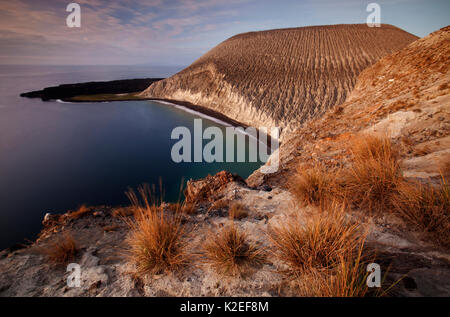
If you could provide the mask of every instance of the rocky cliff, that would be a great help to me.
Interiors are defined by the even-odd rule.
[[[450,159],[449,93],[450,87],[449,63],[450,53],[450,27],[446,27],[412,43],[403,49],[385,57],[363,71],[358,78],[355,88],[345,102],[287,136],[280,149],[281,166],[279,172],[271,175],[262,175],[258,170],[249,177],[249,183],[255,186],[264,182],[272,182],[279,185],[285,181],[285,175],[293,172],[299,164],[306,164],[318,160],[333,165],[339,163],[349,153],[345,151],[345,144],[349,139],[350,135],[361,132],[372,132],[388,134],[401,150],[406,176],[438,179],[441,171],[449,171],[448,163]]]
[[[269,127],[294,128],[309,119],[324,113],[331,106],[344,102],[348,94],[352,89],[360,72],[384,56],[400,49],[418,38],[392,25],[383,25],[379,28],[371,28],[365,25],[340,25],[307,27],[254,32],[236,35],[220,44],[208,52],[183,71],[167,79],[153,84],[143,92],[142,96],[153,98],[162,98],[185,101],[217,111],[243,124],[256,127]]]

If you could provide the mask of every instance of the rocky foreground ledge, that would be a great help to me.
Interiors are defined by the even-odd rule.
[[[27,248],[13,251],[5,250],[0,253],[0,296],[296,296],[295,285],[280,271],[285,267],[275,257],[269,257],[265,263],[254,268],[242,277],[225,277],[216,273],[196,255],[181,272],[170,274],[140,275],[128,261],[126,253],[126,238],[129,232],[127,222],[132,220],[132,210],[126,207],[118,208],[100,206],[60,215],[47,215],[43,222],[43,230],[35,243]],[[250,238],[268,252],[274,251],[267,238],[267,232],[271,226],[290,218],[291,194],[285,190],[271,187],[251,188],[241,179],[227,172],[222,172],[201,180],[189,182],[186,192],[187,200],[198,202],[192,211],[183,215],[183,224],[189,233],[186,239],[193,255],[200,254],[203,243],[211,230],[219,230],[230,222],[227,202],[239,203],[246,212],[241,218],[233,220],[236,226],[247,233]],[[386,216],[371,224],[371,233],[367,241],[382,260],[383,269],[390,267],[385,279],[392,281],[402,280],[390,291],[390,296],[448,296],[450,292],[450,272],[448,254],[420,239],[399,220],[391,216]],[[67,282],[70,272],[66,272],[66,266],[53,264],[41,252],[66,232],[70,232],[77,242],[79,250],[72,262],[79,264],[81,269],[81,287],[67,287]],[[371,219],[359,219],[363,222]]]

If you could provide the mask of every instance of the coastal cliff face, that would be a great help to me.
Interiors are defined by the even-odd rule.
[[[287,130],[295,128],[307,120],[322,114],[329,108],[345,101],[348,94],[352,89],[360,72],[384,56],[401,49],[418,38],[392,25],[383,25],[379,28],[371,28],[365,25],[343,25],[307,27],[254,32],[236,35],[220,44],[201,57],[190,66],[172,77],[153,84],[140,95],[145,97],[162,98],[185,101],[217,111],[245,125],[257,127],[279,127]]]
[[[266,182],[279,185],[285,184],[286,176],[292,173],[301,165],[307,165],[315,161],[320,161],[331,166],[342,164],[349,155],[345,148],[351,136],[357,133],[376,133],[388,135],[401,151],[404,174],[409,177],[419,177],[427,181],[439,179],[441,173],[448,173],[450,157],[450,98],[449,94],[450,84],[449,64],[450,48],[450,27],[446,27],[412,43],[400,51],[383,58],[360,74],[355,87],[345,102],[287,136],[280,149],[280,168],[278,172],[270,175],[264,175],[256,170],[247,181],[254,187]]]

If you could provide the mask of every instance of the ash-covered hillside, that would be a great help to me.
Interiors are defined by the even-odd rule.
[[[153,84],[141,94],[146,97],[164,98],[189,102],[215,110],[244,124],[258,127],[262,126],[297,127],[303,122],[322,113],[332,106],[344,102],[348,94],[353,88],[360,72],[384,56],[400,49],[414,41],[417,37],[391,25],[383,25],[378,28],[370,28],[365,24],[350,25],[317,26],[246,33],[237,35],[223,42],[204,55],[187,68],[170,78]]]

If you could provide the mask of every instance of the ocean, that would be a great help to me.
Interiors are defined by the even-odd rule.
[[[93,103],[64,103],[19,97],[21,93],[67,83],[153,77],[167,77],[179,71],[181,67],[119,66],[25,66],[1,65],[0,70],[0,249],[28,240],[33,240],[41,228],[41,221],[46,213],[63,213],[83,205],[127,205],[128,201],[125,192],[128,188],[135,188],[141,184],[158,184],[161,178],[167,201],[177,201],[181,182],[206,176],[224,170],[246,177],[261,166],[262,162],[222,163],[175,163],[171,156],[171,148],[178,140],[171,140],[171,133],[175,127],[186,127],[193,131],[194,119],[201,117],[197,114],[165,104],[151,101],[132,101]],[[214,120],[202,118],[203,129],[213,126],[224,127]]]

